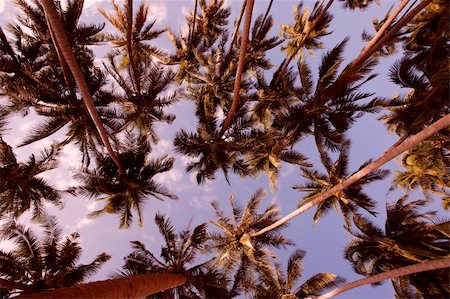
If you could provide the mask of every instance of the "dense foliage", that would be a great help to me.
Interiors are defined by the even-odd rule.
[[[176,159],[186,159],[186,171],[194,174],[198,184],[205,184],[223,174],[228,184],[231,175],[253,178],[266,173],[273,191],[285,166],[289,164],[298,169],[300,183],[292,187],[301,192],[300,209],[372,163],[368,161],[352,174],[349,168],[351,136],[347,133],[365,114],[375,114],[398,139],[391,152],[440,119],[447,121],[443,129],[433,131],[430,138],[416,143],[400,156],[400,170],[390,171],[379,168],[316,205],[314,224],[335,208],[345,218],[345,228],[352,237],[344,254],[357,273],[369,276],[417,263],[450,257],[450,220],[433,218],[438,212],[428,212],[432,201],[442,201],[442,212],[450,209],[449,94],[449,5],[447,0],[424,0],[417,4],[404,0],[394,13],[374,22],[375,36],[364,31],[363,38],[370,44],[346,66],[343,54],[349,38],[338,42],[321,56],[318,70],[313,70],[308,63],[309,56],[324,48],[323,37],[332,34],[332,15],[329,10],[333,0],[319,2],[310,10],[301,3],[294,6],[293,22],[281,25],[281,35],[273,35],[272,0],[264,14],[254,17],[248,33],[240,29],[241,17],[231,26],[231,11],[222,0],[195,0],[193,11],[186,16],[187,31],[175,32],[160,25],[149,13],[149,4],[142,0],[133,10],[133,1],[113,2],[113,10],[100,12],[116,31],[104,32],[105,24],[85,24],[79,20],[83,12],[83,1],[14,0],[20,12],[12,22],[0,30],[0,189],[0,238],[14,241],[14,250],[0,252],[0,295],[5,298],[80,284],[110,258],[104,252],[88,265],[75,265],[81,253],[77,232],[64,238],[54,216],[48,216],[44,208],[46,203],[62,205],[64,192],[104,202],[104,207],[88,215],[92,218],[105,214],[117,214],[121,229],[129,228],[136,214],[139,225],[144,226],[143,205],[151,198],[189,200],[158,181],[158,175],[170,171]],[[245,294],[253,298],[305,298],[319,295],[344,283],[345,279],[333,273],[317,273],[301,284],[303,250],[294,250],[284,271],[277,256],[271,250],[295,245],[282,232],[288,223],[281,217],[280,207],[274,203],[263,206],[264,190],[257,190],[243,206],[230,196],[231,213],[225,213],[217,202],[212,203],[217,218],[177,233],[167,215],[156,214],[155,221],[164,241],[159,259],[140,241],[132,241],[132,252],[125,258],[123,267],[112,278],[143,274],[183,274],[187,280],[185,284],[157,293],[154,298],[230,298]],[[397,298],[446,298],[450,295],[449,270],[445,268],[391,279]],[[13,148],[2,139],[13,116],[25,115],[34,111],[40,119],[18,146],[26,146],[58,134],[66,136],[24,162],[18,161]],[[181,129],[173,139],[176,156],[157,156],[151,151],[160,139],[154,125],[162,123],[171,124],[176,116],[168,109],[177,101],[193,102],[196,130]],[[58,167],[58,153],[69,144],[75,144],[82,153],[79,167],[73,175],[78,184],[60,191],[41,175]],[[392,189],[406,193],[396,203],[388,204],[384,230],[371,222],[381,202],[370,197],[364,190],[368,184],[386,177],[393,174]],[[375,78],[374,68],[386,57],[395,55],[398,59],[387,73],[391,81],[408,92],[388,99],[365,90],[366,83]],[[29,210],[33,220],[43,225],[43,240],[15,220]],[[322,165],[316,164],[298,146],[307,137],[313,138]],[[55,8],[70,47],[65,48],[48,7],[49,3]],[[341,0],[345,9],[365,9],[372,1]],[[242,7],[244,23],[249,21],[254,1],[247,0]],[[268,54],[275,49],[283,50],[283,62],[276,66]],[[159,48],[156,40],[167,37],[174,47],[168,50]],[[86,92],[91,96],[100,124],[96,120],[85,97]],[[105,57],[99,57],[95,49],[107,46]],[[410,194],[422,196],[423,200],[408,200]],[[102,131],[107,134],[112,147],[105,143]],[[82,72],[77,75],[72,66],[75,62]],[[271,225],[278,225],[263,233],[258,232]]]

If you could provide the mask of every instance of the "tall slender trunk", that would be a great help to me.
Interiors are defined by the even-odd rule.
[[[250,237],[255,237],[263,234],[287,222],[293,218],[303,213],[318,204],[323,202],[336,193],[341,191],[377,169],[403,152],[410,149],[417,144],[450,125],[450,114],[448,114],[410,138],[399,145],[390,147],[382,156],[357,172],[348,178],[327,191],[322,193],[318,196],[308,203],[303,205],[294,211],[277,221],[261,230],[250,235]]]
[[[51,39],[55,48],[58,59],[60,63],[63,74],[63,76],[67,86],[69,89],[71,96],[75,96],[74,87],[71,79],[70,72],[70,71],[62,53],[59,45],[57,40],[54,35],[54,32],[48,19],[48,15],[46,13],[45,15],[46,21],[48,25]]]
[[[188,40],[188,53],[190,53],[192,48],[192,39],[195,32],[196,23],[197,13],[198,4],[198,0],[195,0],[194,5],[193,23],[192,27],[190,30]]]
[[[238,32],[243,15],[245,11],[247,1],[243,1],[243,3],[241,7],[240,13],[237,20],[236,20],[231,38],[230,45],[227,53],[225,57],[224,61],[229,61],[230,56],[232,52],[234,42]]]
[[[49,25],[54,31],[54,35],[61,49],[61,51],[72,73],[78,86],[86,107],[95,125],[106,148],[108,153],[119,169],[122,174],[124,174],[123,166],[113,150],[109,141],[108,136],[104,128],[99,115],[96,109],[87,84],[85,80],[84,76],[73,52],[70,44],[64,30],[53,0],[41,0],[45,13],[48,17]]]
[[[229,126],[231,125],[233,116],[237,110],[239,102],[239,95],[242,75],[244,67],[248,41],[254,3],[254,0],[246,0],[245,17],[243,31],[243,35],[241,39],[241,44],[239,56],[239,60],[236,75],[233,93],[233,99],[232,104],[229,111],[219,135],[222,136]]]
[[[351,68],[357,66],[363,62],[375,53],[379,48],[393,37],[403,27],[410,21],[423,9],[430,4],[432,0],[424,0],[415,7],[410,12],[405,15],[390,29],[386,32],[383,32],[383,35],[370,46],[366,47],[358,56],[358,57],[354,59],[348,67]]]
[[[380,282],[384,280],[391,279],[421,272],[435,270],[450,267],[450,258],[440,259],[418,263],[382,273],[358,280],[337,288],[327,293],[314,298],[319,299],[326,299],[331,298],[339,294],[352,289],[365,285]]]
[[[142,298],[153,294],[185,284],[187,280],[186,276],[181,274],[146,274],[142,275],[137,275],[102,281],[93,282],[70,287],[19,296],[16,299],[33,298],[58,298],[62,299],[69,298],[77,298],[81,299],[100,298],[119,299],[126,298],[130,299],[137,298]]]
[[[362,51],[359,56],[364,56],[366,52],[370,51],[370,50],[383,35],[388,29],[395,20],[396,18],[403,9],[409,2],[411,0],[403,0],[400,4],[396,9],[389,17],[378,31],[373,37]],[[358,58],[354,59],[357,60]]]
[[[127,15],[127,49],[129,60],[131,71],[132,81],[136,90],[137,93],[140,94],[140,84],[139,79],[137,74],[137,70],[135,64],[132,46],[132,41],[133,19],[133,0],[128,0]]]

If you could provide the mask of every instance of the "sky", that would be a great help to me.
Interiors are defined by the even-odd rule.
[[[118,230],[118,217],[111,214],[93,220],[86,217],[88,213],[101,207],[103,203],[72,196],[64,197],[64,210],[48,205],[47,212],[57,216],[66,234],[78,230],[84,251],[81,262],[86,264],[103,251],[113,256],[91,280],[104,279],[123,264],[123,257],[131,252],[130,240],[141,240],[153,253],[159,253],[162,240],[153,221],[156,211],[169,215],[177,229],[185,228],[190,222],[192,226],[205,222],[214,217],[210,203],[215,200],[219,201],[223,209],[229,213],[228,197],[233,193],[237,202],[243,205],[259,187],[265,189],[267,194],[264,206],[275,201],[281,206],[283,216],[294,210],[301,195],[290,187],[302,182],[299,169],[291,165],[283,165],[276,191],[270,191],[267,177],[263,174],[254,179],[242,179],[234,175],[230,175],[230,186],[224,179],[222,173],[217,172],[216,179],[198,187],[195,181],[195,175],[185,173],[185,165],[189,159],[178,154],[172,171],[158,175],[157,179],[181,198],[177,201],[168,200],[161,202],[150,198],[145,206],[144,217],[145,227],[137,227],[136,220],[128,230]],[[314,274],[321,272],[331,272],[345,277],[349,282],[363,277],[352,272],[350,263],[343,259],[343,249],[351,237],[343,228],[343,220],[339,212],[328,213],[314,228],[312,218],[315,208],[292,220],[285,232],[297,245],[277,252],[281,262],[284,266],[289,256],[296,248],[305,250],[303,282]],[[326,49],[330,49],[348,35],[351,39],[345,50],[346,64],[359,53],[364,44],[361,40],[363,30],[373,33],[372,18],[382,19],[395,1],[381,1],[377,4],[373,4],[365,11],[353,11],[343,8],[343,2],[335,1],[330,10],[334,17],[331,27],[334,33],[323,38]],[[382,122],[376,119],[380,115],[367,115],[354,124],[348,135],[352,142],[350,154],[350,170],[355,171],[364,162],[378,157],[398,139],[395,135],[388,133]],[[161,156],[166,153],[174,154],[172,142],[174,135],[180,128],[193,132],[197,124],[193,122],[194,106],[182,100],[169,109],[178,116],[172,125],[163,124],[156,127],[161,140],[153,149],[151,156]],[[185,25],[184,17],[193,7],[193,1],[178,1],[150,1],[151,19],[156,18],[159,27],[167,26],[178,33],[180,25]],[[60,189],[77,183],[69,176],[79,166],[80,154],[74,145],[70,144],[63,150],[59,168],[42,174]],[[387,70],[397,58],[384,58],[375,71],[381,74],[366,86],[364,90],[376,92],[378,96],[388,97],[406,92],[388,81]],[[13,118],[4,139],[12,146],[17,145],[34,125],[42,121],[33,112],[23,118]],[[381,226],[385,218],[385,203],[395,201],[399,193],[388,193],[391,178],[370,185],[366,190],[378,203],[379,216],[373,220]],[[393,298],[393,291],[390,282],[385,282],[379,287],[366,286],[345,293],[335,298]],[[281,23],[293,23],[292,8],[298,2],[285,0],[274,2],[272,13],[275,23],[271,34],[279,34]],[[88,23],[102,23],[107,21],[98,13],[99,6],[107,11],[112,8],[108,0],[86,0],[82,20]],[[42,148],[63,137],[63,131],[46,139],[15,150],[19,160],[24,160],[32,153],[36,153]],[[314,165],[318,165],[318,155],[313,140],[305,138],[295,148],[310,158]],[[13,19],[16,13],[11,0],[0,0],[0,23],[2,27]],[[268,1],[256,0],[253,18],[265,12]],[[226,4],[232,7],[232,21],[237,17],[242,1],[227,0]],[[322,52],[318,50],[316,57],[307,57],[307,61],[315,74]],[[280,63],[283,57],[278,49],[269,54],[274,64]],[[157,45],[170,51],[174,50],[166,39],[162,38]],[[0,241],[0,249],[10,249],[12,244]],[[397,161],[392,161],[384,168],[397,169]],[[305,1],[304,5],[312,9],[314,1]],[[27,214],[19,220],[27,222]],[[108,24],[105,31],[113,30]],[[104,51],[96,50],[101,56]]]

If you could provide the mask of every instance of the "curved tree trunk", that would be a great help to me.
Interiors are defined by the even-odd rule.
[[[250,235],[250,237],[255,237],[263,234],[287,222],[293,218],[303,213],[318,204],[323,202],[334,194],[343,190],[388,162],[396,157],[403,152],[410,149],[417,144],[443,129],[450,126],[450,114],[448,114],[437,121],[410,138],[399,145],[390,147],[382,156],[357,172],[348,178],[327,191],[322,193],[315,198],[279,220],[261,230]]]
[[[245,17],[243,30],[243,34],[241,39],[241,43],[239,57],[233,93],[233,99],[232,104],[223,125],[219,135],[222,136],[230,125],[231,125],[233,117],[238,108],[240,87],[241,83],[241,79],[244,67],[250,28],[251,24],[252,14],[254,4],[254,0],[246,0]]]
[[[64,288],[19,296],[14,298],[20,299],[29,298],[58,298],[62,299],[69,298],[77,298],[82,299],[98,298],[119,299],[126,298],[131,299],[135,298],[137,299],[185,284],[187,280],[186,276],[181,274],[146,274],[144,275],[137,275],[102,281],[93,282],[72,287]]]
[[[114,152],[109,141],[108,136],[104,128],[101,120],[98,114],[89,91],[89,89],[83,74],[74,54],[64,30],[53,0],[41,0],[44,10],[49,22],[49,28],[53,29],[54,37],[55,37],[63,55],[74,77],[84,101],[86,107],[95,125],[106,148],[108,153],[119,169],[122,174],[124,174],[123,168],[120,161]]]
[[[365,285],[380,282],[384,280],[391,279],[421,272],[435,270],[450,267],[450,257],[445,259],[441,259],[423,262],[403,267],[393,270],[375,275],[362,279],[349,283],[343,286],[337,288],[327,293],[314,298],[318,299],[326,299],[331,298],[343,292]]]

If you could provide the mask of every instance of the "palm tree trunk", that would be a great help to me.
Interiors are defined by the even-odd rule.
[[[385,22],[375,35],[366,46],[363,50],[358,57],[360,56],[364,56],[366,51],[367,53],[383,35],[399,14],[403,9],[409,2],[411,0],[403,0],[400,4],[392,14]],[[354,59],[358,61],[358,58]]]
[[[382,32],[383,36],[376,41],[371,46],[367,46],[358,56],[347,68],[351,68],[357,66],[363,62],[371,56],[384,44],[388,41],[403,27],[410,21],[423,9],[429,4],[430,4],[432,0],[424,0],[419,4],[407,14],[400,19],[393,27],[386,32]],[[405,0],[398,6],[398,10],[403,4],[406,5]],[[371,40],[373,41],[378,34]],[[391,17],[395,15],[396,11]],[[390,21],[388,20],[385,25]],[[380,32],[382,28],[381,27]]]
[[[196,23],[197,13],[198,4],[198,0],[195,0],[194,5],[193,22],[192,28],[190,30],[188,40],[188,53],[192,52],[191,51],[192,45],[192,39],[195,32]]]
[[[137,93],[140,94],[140,85],[139,80],[137,74],[137,70],[135,65],[132,47],[132,40],[133,18],[133,0],[128,0],[127,21],[127,49],[129,60],[131,71],[132,81],[134,84]]]
[[[375,275],[362,279],[349,283],[341,287],[339,287],[323,295],[316,297],[316,299],[326,299],[331,298],[343,292],[365,285],[380,282],[384,280],[391,279],[421,272],[435,270],[450,267],[450,257],[445,259],[440,259],[418,263]]]
[[[84,101],[86,107],[95,125],[106,148],[108,153],[119,169],[122,174],[124,174],[124,170],[120,161],[114,152],[109,141],[108,136],[103,126],[101,119],[97,112],[87,84],[85,80],[84,76],[73,52],[64,30],[53,0],[41,0],[42,5],[50,23],[48,26],[54,30],[54,35],[65,59],[74,77]]]
[[[73,97],[75,95],[74,91],[74,87],[71,80],[70,71],[62,53],[61,54],[61,49],[56,38],[55,38],[53,29],[48,19],[48,15],[46,13],[45,15],[46,21],[48,25],[51,38],[56,51],[57,56],[60,63],[64,78],[70,93]]]
[[[119,278],[110,280],[100,281],[83,284],[77,286],[35,293],[16,297],[17,299],[32,298],[75,298],[83,298],[87,299],[92,298],[102,298],[119,299],[126,298],[130,299],[135,298],[142,298],[169,289],[185,284],[187,280],[186,276],[181,274],[144,274]]]
[[[223,61],[229,61],[230,56],[232,52],[234,41],[237,35],[243,15],[245,11],[247,1],[244,1],[241,8],[239,16],[235,23],[233,32],[231,38],[229,49],[225,57],[225,60]]]
[[[303,205],[294,211],[277,221],[261,230],[250,235],[250,237],[255,237],[263,234],[287,222],[293,218],[303,213],[318,204],[323,202],[331,196],[343,190],[380,167],[389,161],[393,159],[403,152],[410,149],[417,144],[450,125],[450,114],[448,114],[437,121],[402,143],[396,146],[391,147],[379,158],[354,174],[347,179],[336,185],[329,190],[321,194],[308,203]]]
[[[241,43],[239,56],[239,60],[236,75],[233,94],[233,99],[232,104],[229,111],[219,135],[222,136],[227,129],[232,123],[232,119],[238,107],[239,99],[239,95],[242,75],[244,67],[248,41],[254,3],[254,0],[246,0],[246,13],[244,23],[243,31],[243,35],[241,39]]]

